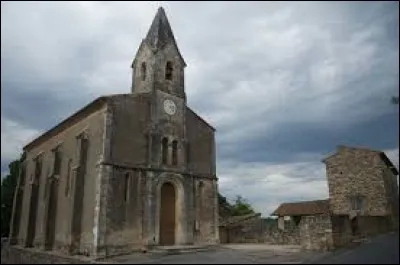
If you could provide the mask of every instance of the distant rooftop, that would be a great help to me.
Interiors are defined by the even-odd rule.
[[[312,215],[329,213],[329,198],[324,200],[304,201],[300,202],[286,203],[281,204],[273,213],[272,215],[279,216],[297,216]]]

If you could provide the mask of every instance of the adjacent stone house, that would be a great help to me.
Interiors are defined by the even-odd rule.
[[[274,243],[285,244],[299,244],[306,249],[328,249],[332,248],[332,231],[329,207],[329,199],[323,200],[307,201],[291,203],[283,203],[271,214],[278,217],[277,230],[266,236],[273,237]]]
[[[392,230],[398,230],[399,218],[399,197],[396,177],[398,172],[394,165],[383,152],[362,148],[343,146],[338,146],[336,153],[324,159],[329,190],[329,200],[323,200],[283,204],[273,213],[278,217],[278,227],[283,231],[288,231],[284,219],[291,220],[294,224],[296,229],[289,229],[289,235],[299,236],[299,243],[309,249],[339,247],[347,244],[355,238],[368,236]]]
[[[26,158],[23,163],[15,195],[10,240],[11,244],[48,250],[57,250],[71,254],[80,253],[95,256],[102,256],[131,251],[138,248],[155,245],[218,244],[218,191],[215,160],[215,129],[187,106],[184,82],[184,71],[186,64],[179,50],[164,10],[160,7],[148,33],[141,43],[132,64],[132,92],[127,94],[101,96],[25,146]]]
[[[399,215],[399,199],[397,179],[398,171],[389,159],[384,152],[368,149],[343,146],[338,146],[336,153],[328,157],[323,160],[326,166],[327,177],[329,192],[331,214],[335,216],[339,219],[345,219],[350,221],[350,229],[353,234],[367,235],[381,232],[383,230],[394,229],[398,229]]]

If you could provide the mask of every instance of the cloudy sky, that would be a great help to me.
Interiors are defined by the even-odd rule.
[[[195,111],[217,128],[217,167],[221,192],[232,200],[237,193],[243,196],[260,212],[267,217],[280,202],[324,198],[328,196],[325,172],[321,159],[333,152],[338,143],[384,150],[398,166],[398,106],[390,104],[390,98],[399,92],[399,4],[395,2],[66,2],[1,2],[1,168],[2,176],[7,173],[7,163],[17,158],[24,145],[100,95],[118,93],[129,93],[131,77],[130,64],[141,40],[145,35],[160,4],[165,8],[181,52],[187,63],[185,82],[188,103]]]

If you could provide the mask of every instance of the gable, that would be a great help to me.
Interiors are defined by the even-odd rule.
[[[188,117],[192,116],[195,119],[200,122],[214,132],[217,130],[207,122],[193,111],[191,108],[187,107],[186,106],[187,112],[186,116],[187,115],[191,115]]]
[[[63,120],[52,128],[48,130],[41,135],[30,142],[23,147],[23,151],[27,151],[40,144],[52,137],[58,134],[64,130],[70,127],[96,111],[103,107],[107,100],[107,96],[99,97]]]

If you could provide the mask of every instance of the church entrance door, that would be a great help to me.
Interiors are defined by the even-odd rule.
[[[176,195],[174,186],[169,182],[163,184],[161,188],[161,196],[160,219],[160,245],[174,245],[175,241],[176,212]]]

